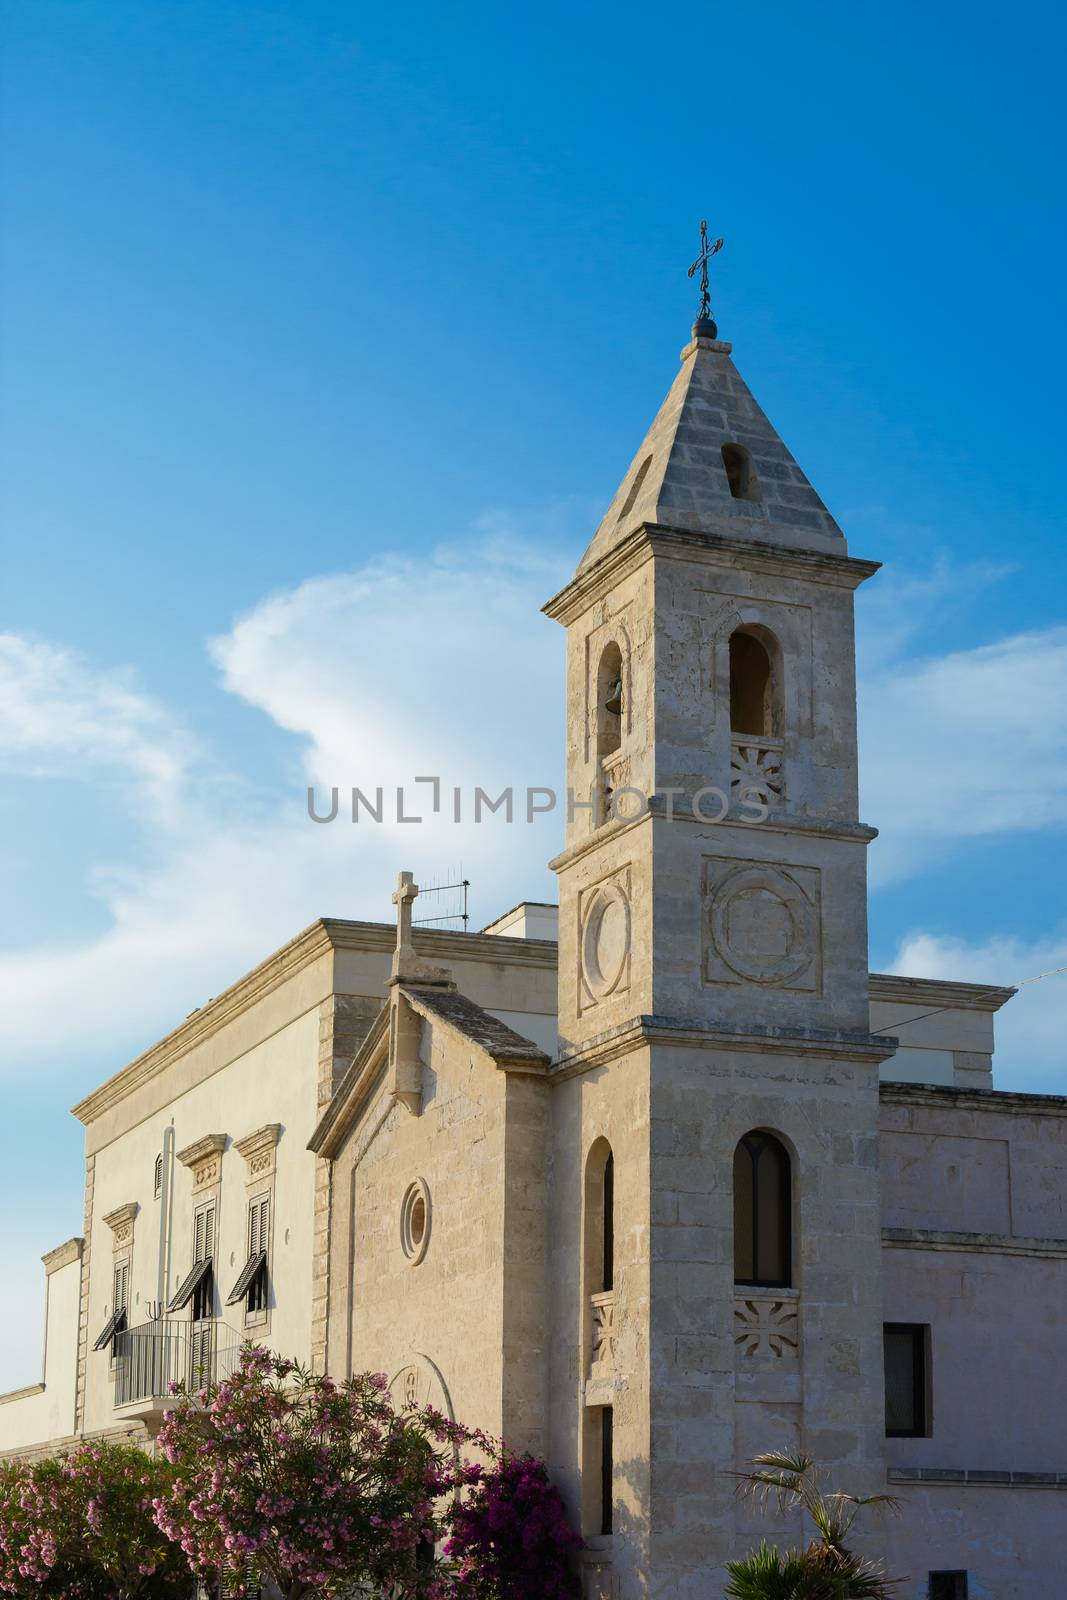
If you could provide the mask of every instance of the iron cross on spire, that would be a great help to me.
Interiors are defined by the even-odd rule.
[[[697,258],[688,269],[688,276],[691,280],[699,269],[700,278],[701,299],[698,320],[711,321],[711,312],[708,282],[708,262],[723,246],[723,239],[719,238],[709,243],[706,220],[700,220],[701,251]]]

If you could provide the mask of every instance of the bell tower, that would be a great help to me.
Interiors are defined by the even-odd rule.
[[[567,766],[572,798],[560,875],[560,1053],[575,1099],[576,1172],[593,1140],[614,1137],[615,1350],[612,1435],[618,1503],[611,1558],[619,1593],[717,1593],[724,1561],[752,1543],[727,1475],[760,1450],[801,1449],[830,1462],[847,1457],[852,1480],[875,1487],[883,1478],[879,1207],[877,1169],[878,1064],[890,1049],[869,1033],[865,856],[874,832],[858,819],[853,593],[878,565],[849,557],[843,533],[740,377],[704,303],[675,379],[570,584],[544,608],[567,628]],[[647,1476],[619,1467],[625,1459],[648,1462]],[[603,1403],[604,1380],[582,1392]]]

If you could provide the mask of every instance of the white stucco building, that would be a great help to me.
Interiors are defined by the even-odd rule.
[[[545,608],[567,630],[567,780],[595,803],[572,817],[558,858],[560,907],[518,906],[478,935],[410,929],[412,885],[398,889],[398,925],[319,921],[74,1108],[87,1130],[83,1234],[45,1257],[48,1316],[43,1383],[0,1399],[0,1451],[53,1450],[84,1434],[153,1432],[170,1376],[219,1369],[249,1336],[338,1374],[385,1369],[399,1398],[423,1397],[545,1456],[585,1534],[584,1581],[590,1597],[715,1600],[727,1559],[781,1529],[736,1503],[732,1473],[761,1449],[806,1449],[851,1488],[899,1494],[903,1515],[871,1536],[909,1600],[1055,1600],[1066,1464],[1067,1387],[1057,1342],[1067,1303],[1067,1099],[995,1091],[992,1020],[1012,990],[869,973],[865,854],[875,832],[858,817],[852,593],[877,567],[848,553],[844,536],[743,383],[709,320],[683,349],[681,370],[569,586]]]

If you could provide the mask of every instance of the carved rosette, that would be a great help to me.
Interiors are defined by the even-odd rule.
[[[731,742],[731,770],[730,775],[731,797],[743,803],[746,796],[760,801],[770,808],[781,803],[784,795],[783,741],[767,738],[755,739],[734,737]]]

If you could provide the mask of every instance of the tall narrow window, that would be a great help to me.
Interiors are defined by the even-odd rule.
[[[791,1163],[786,1149],[774,1135],[757,1130],[746,1134],[736,1147],[734,1159],[734,1233],[735,1281],[740,1284],[771,1287],[785,1287],[791,1284],[792,1258],[791,1221]]]
[[[929,1433],[928,1356],[929,1332],[927,1325],[918,1324],[888,1323],[883,1326],[886,1420],[886,1437],[926,1437]]]
[[[587,1294],[600,1294],[613,1289],[615,1273],[614,1159],[610,1144],[603,1138],[598,1138],[591,1146],[586,1162],[584,1259]]]
[[[614,1465],[613,1428],[613,1407],[605,1406],[600,1409],[600,1522],[599,1531],[601,1535],[611,1535],[613,1531],[613,1487]]]
[[[597,707],[597,756],[601,762],[614,753],[621,745],[623,700],[623,667],[621,649],[614,641],[605,646],[598,665],[596,685]]]
[[[754,630],[740,629],[732,633],[729,642],[730,702],[731,731],[752,737],[779,736],[781,721],[776,663],[777,649],[771,635],[765,632],[761,635]]]
[[[161,1153],[155,1158],[153,1187],[155,1199],[161,1197],[162,1187],[163,1158]]]
[[[749,451],[739,444],[728,442],[721,447],[721,453],[732,497],[749,501],[759,501],[761,497],[757,476]]]

